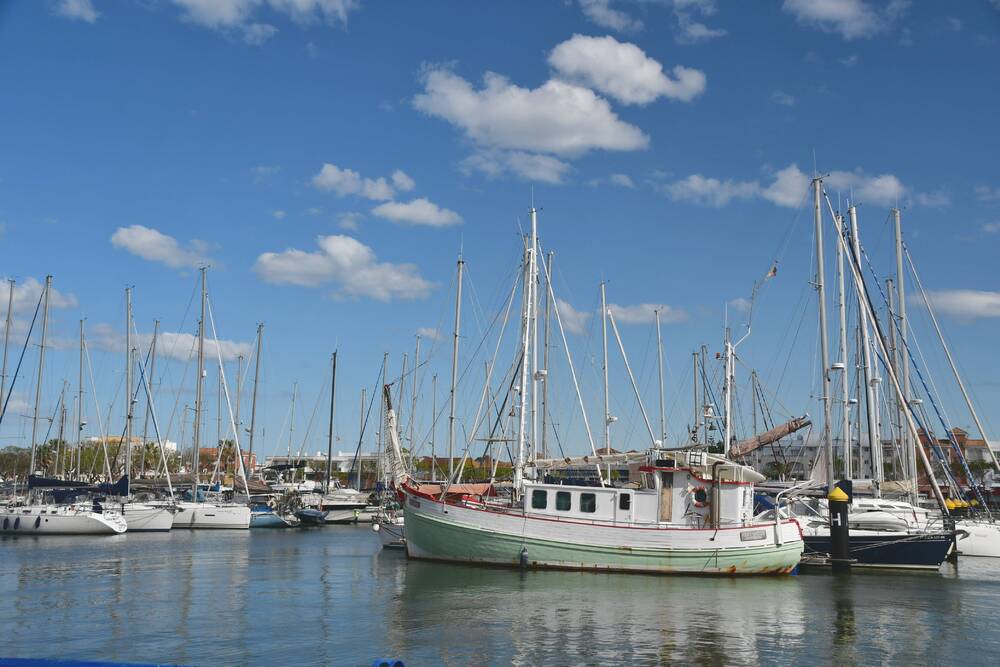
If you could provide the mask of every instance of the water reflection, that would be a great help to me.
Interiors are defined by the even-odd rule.
[[[199,664],[281,664],[293,657],[298,664],[370,665],[374,656],[394,656],[416,665],[575,664],[759,664],[988,663],[1000,648],[992,621],[1000,611],[1000,562],[970,562],[942,575],[863,573],[842,577],[819,574],[780,578],[697,578],[510,570],[409,561],[400,553],[379,551],[376,539],[366,527],[303,531],[187,532],[98,538],[1,539],[0,628],[6,630],[2,654],[14,656]]]

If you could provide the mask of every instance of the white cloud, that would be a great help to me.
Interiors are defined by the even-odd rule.
[[[337,218],[339,227],[344,230],[355,231],[359,228],[359,224],[364,215],[357,212],[345,212],[338,214]]]
[[[876,176],[867,176],[860,169],[852,172],[834,171],[824,178],[824,183],[829,187],[849,194],[853,192],[852,200],[858,203],[870,203],[887,206],[896,204],[903,196],[906,190],[898,178],[891,174],[884,174]]]
[[[417,329],[416,334],[426,339],[437,341],[443,340],[445,338],[438,329],[430,327],[421,327]]]
[[[982,231],[989,233],[1000,233],[1000,221],[996,221],[994,222],[984,223],[981,227]]]
[[[13,316],[22,313],[30,313],[34,311],[44,287],[44,282],[31,277],[14,284],[12,307]],[[73,294],[61,292],[53,286],[49,293],[49,302],[50,308],[72,308],[78,306],[78,300]],[[10,296],[9,289],[9,278],[3,278],[0,282],[0,319],[5,318],[8,300]]]
[[[314,216],[318,216],[322,215],[323,211],[322,207],[309,207],[306,211],[309,215]]]
[[[797,207],[801,202],[811,179],[798,168],[796,163],[776,172],[773,182],[760,193],[763,198],[777,205],[790,208]]]
[[[278,31],[274,26],[254,21],[254,17],[261,8],[266,7],[274,12],[286,15],[301,26],[321,21],[333,26],[339,24],[346,25],[349,13],[360,6],[359,0],[172,0],[182,11],[182,19],[192,24],[226,33],[240,32],[247,43],[258,45],[263,43]]]
[[[847,57],[838,59],[838,62],[847,67],[852,67],[859,62],[859,57],[857,54],[853,54]]]
[[[271,177],[279,173],[281,169],[281,167],[277,165],[258,165],[253,168],[254,180],[255,183],[262,183],[266,181]]]
[[[974,186],[974,191],[977,197],[980,201],[1000,201],[1000,187],[995,188],[985,185]]]
[[[937,191],[928,193],[917,193],[915,196],[916,203],[922,206],[933,207],[942,207],[949,206],[951,202],[949,192],[942,190]]]
[[[955,17],[946,17],[945,21],[947,26],[954,32],[958,32],[962,31],[964,26],[962,21]]]
[[[959,290],[928,291],[928,297],[934,307],[937,311],[959,319],[968,320],[1000,317],[1000,292],[976,290],[959,289]]]
[[[282,210],[275,210],[272,212],[272,216],[277,220],[281,220],[285,218],[286,216],[286,212]]]
[[[157,354],[169,358],[182,361],[187,361],[196,357],[198,340],[196,335],[189,333],[167,332],[160,331],[157,335]],[[254,343],[233,341],[224,339],[218,340],[218,346],[213,338],[205,337],[205,346],[206,368],[212,368],[217,361],[220,351],[224,362],[234,361],[241,355],[248,359],[254,351]],[[97,324],[90,328],[87,341],[94,347],[111,352],[123,352],[125,348],[125,334],[108,324]],[[148,349],[152,341],[152,332],[140,333],[132,339],[141,350]],[[206,336],[211,334],[206,330]]]
[[[658,186],[659,190],[673,200],[690,202],[718,207],[724,206],[734,199],[746,199],[755,197],[759,194],[760,186],[755,182],[741,182],[729,180],[723,181],[698,174],[693,174],[674,182]]]
[[[393,185],[399,192],[409,192],[415,188],[415,182],[411,177],[401,170],[398,169],[393,172],[391,177]]]
[[[794,106],[796,102],[795,97],[782,91],[778,90],[773,92],[771,95],[771,101],[777,104],[785,106]]]
[[[749,312],[752,304],[749,299],[742,297],[732,299],[728,303],[729,307],[735,311],[743,313]]]
[[[557,297],[556,298],[556,306],[565,331],[577,335],[583,335],[585,332],[592,313],[577,310],[569,303]]]
[[[628,305],[608,304],[608,309],[617,323],[634,325],[645,324],[652,324],[655,319],[654,311],[659,311],[661,322],[668,323],[674,323],[685,321],[688,316],[684,310],[664,304],[644,304]]]
[[[425,198],[418,198],[405,203],[392,201],[384,203],[374,208],[372,212],[375,216],[398,223],[436,227],[448,226],[462,223],[462,216],[451,210],[439,207]]]
[[[551,156],[521,151],[508,151],[490,149],[477,152],[463,160],[459,168],[466,174],[476,171],[483,173],[489,178],[498,178],[509,173],[527,181],[560,184],[573,168],[568,163]]]
[[[645,105],[661,97],[687,102],[706,91],[706,77],[702,71],[677,65],[672,70],[673,77],[666,75],[661,64],[648,56],[636,44],[619,42],[611,36],[594,37],[577,34],[556,46],[549,55],[548,62],[565,80],[590,87],[608,95],[625,104]]]
[[[484,87],[477,90],[469,82],[444,68],[430,68],[423,75],[424,92],[413,97],[413,106],[429,115],[439,117],[462,129],[467,137],[479,145],[492,148],[536,151],[570,155],[581,154],[593,149],[624,151],[645,149],[650,140],[640,129],[619,119],[606,100],[588,89],[558,80],[550,80],[535,89],[521,88],[499,74],[488,72],[484,78]]]
[[[60,0],[55,7],[54,11],[56,15],[72,20],[78,20],[93,24],[100,15],[94,7],[91,0]]]
[[[657,186],[658,190],[672,199],[719,207],[723,206],[735,199],[747,199],[762,198],[781,207],[795,208],[802,202],[804,193],[812,179],[793,164],[774,173],[772,182],[765,186],[757,181],[718,180],[697,173],[674,182]],[[823,178],[827,188],[849,195],[853,201],[887,206],[895,205],[908,191],[895,175],[887,174],[869,176],[859,169],[854,171],[834,171]],[[925,195],[922,202],[939,202],[937,195]]]
[[[119,227],[110,238],[112,244],[146,260],[159,262],[173,268],[192,268],[208,264],[212,261],[205,254],[205,243],[195,240],[191,241],[185,249],[177,240],[154,229],[136,224],[128,227]]]
[[[885,30],[908,9],[909,0],[892,0],[876,9],[863,0],[784,0],[782,9],[793,16],[799,23],[817,28],[825,32],[838,34],[848,40],[871,37]]]
[[[622,11],[611,7],[613,0],[579,0],[579,4],[586,17],[592,22],[602,27],[621,32],[633,32],[641,30],[643,26],[642,21],[634,18]]]
[[[376,179],[364,178],[357,172],[347,168],[342,169],[330,163],[324,163],[320,171],[314,175],[311,182],[317,189],[334,192],[341,197],[349,195],[354,195],[377,201],[392,199],[395,193],[391,185],[382,176]]]
[[[725,29],[711,28],[695,18],[695,14],[705,17],[714,15],[717,10],[714,0],[674,0],[673,5],[674,14],[680,30],[676,37],[677,42],[689,44],[701,42],[724,36],[729,33]]]
[[[255,46],[259,46],[265,43],[270,39],[278,32],[277,28],[269,24],[257,23],[252,23],[243,26],[243,40],[248,44]]]
[[[634,189],[635,185],[631,177],[625,174],[616,173],[609,176],[609,182],[617,186]]]
[[[335,283],[338,287],[337,296],[368,297],[381,301],[397,299],[418,299],[427,297],[434,285],[422,277],[415,265],[379,262],[373,250],[354,238],[342,235],[317,236],[318,251],[309,252],[296,249],[288,249],[279,253],[269,252],[258,256],[254,269],[260,278],[271,283],[315,287],[328,283]]]

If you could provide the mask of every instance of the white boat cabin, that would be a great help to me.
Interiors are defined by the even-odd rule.
[[[629,483],[622,486],[582,486],[525,481],[523,488],[524,511],[528,515],[568,520],[648,526],[671,525],[699,528],[747,525],[753,520],[753,483],[765,478],[751,469],[719,456],[696,450],[667,452],[661,451],[651,454],[646,463],[634,462],[629,465]]]

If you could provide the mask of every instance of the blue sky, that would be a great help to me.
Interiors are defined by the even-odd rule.
[[[15,337],[26,328],[41,279],[50,272],[58,289],[41,411],[53,411],[64,378],[75,393],[77,320],[85,316],[101,410],[120,392],[124,287],[134,285],[137,327],[148,334],[156,317],[170,333],[193,334],[196,311],[187,311],[200,265],[206,262],[219,335],[229,356],[250,350],[257,321],[266,323],[261,400],[264,452],[284,450],[292,382],[302,391],[293,449],[299,449],[333,349],[340,349],[338,436],[341,450],[354,448],[361,386],[372,387],[383,352],[391,352],[393,374],[423,330],[419,433],[430,429],[430,374],[439,373],[439,408],[446,400],[456,255],[463,248],[467,271],[462,367],[471,369],[460,390],[459,415],[470,428],[485,357],[472,354],[504,298],[519,257],[518,234],[534,194],[544,246],[556,251],[556,283],[592,424],[600,421],[598,283],[604,279],[651,418],[657,413],[651,303],[663,310],[668,376],[668,432],[678,441],[690,417],[690,353],[702,343],[719,350],[726,303],[745,298],[776,259],[779,274],[763,288],[739,373],[756,367],[780,400],[779,414],[817,413],[812,216],[805,196],[815,163],[835,204],[852,198],[859,206],[863,241],[884,278],[892,269],[889,207],[901,205],[908,242],[988,422],[1000,429],[1000,362],[990,353],[1000,315],[1000,180],[994,167],[1000,144],[1000,9],[996,2],[922,3],[846,0],[728,3],[694,0],[629,2],[419,3],[336,0],[62,0],[6,3],[0,9],[0,273],[19,282]],[[644,429],[618,358],[612,368],[614,447],[644,447]],[[552,367],[553,406],[567,453],[588,450],[565,365]],[[158,371],[160,420],[192,400],[191,370],[182,386],[186,339],[174,337],[173,359]],[[26,443],[34,357],[14,394],[21,409],[0,427],[0,445]],[[918,340],[959,424],[966,425],[925,322],[915,311]],[[326,428],[318,416],[305,448],[319,449]],[[111,411],[110,432],[121,431],[120,405]],[[745,317],[737,301],[729,311],[734,322]]]

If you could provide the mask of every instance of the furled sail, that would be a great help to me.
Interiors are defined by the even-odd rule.
[[[751,438],[740,441],[732,446],[729,453],[730,458],[736,458],[743,457],[759,448],[775,442],[799,430],[811,425],[811,420],[805,415],[798,418],[794,418],[767,431]]]

